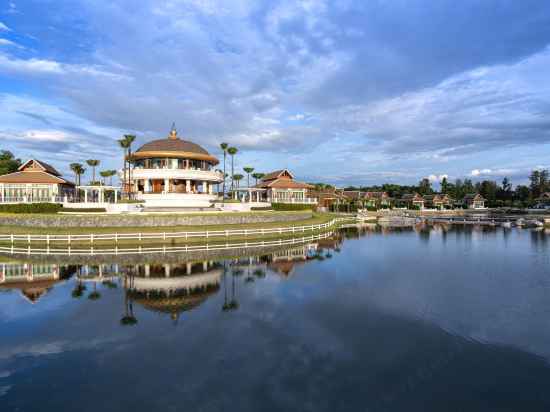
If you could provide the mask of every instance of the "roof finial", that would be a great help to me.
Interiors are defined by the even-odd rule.
[[[177,139],[177,132],[175,122],[173,122],[169,137],[171,139]]]

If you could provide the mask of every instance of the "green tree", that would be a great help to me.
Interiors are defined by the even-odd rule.
[[[258,183],[258,180],[260,180],[266,175],[263,173],[255,172],[257,173],[253,173],[252,176],[255,180],[255,185],[259,184]]]
[[[222,199],[222,203],[223,203],[225,199],[226,187],[226,176],[227,178],[226,169],[226,159],[228,147],[227,143],[224,142],[220,144],[220,148],[222,149],[223,153],[223,178]]]
[[[0,150],[0,175],[16,172],[21,165],[21,159],[15,159],[13,153],[7,150]]]
[[[441,193],[446,194],[448,194],[449,190],[449,184],[447,178],[448,177],[443,177],[441,181]]]
[[[95,170],[96,172],[96,168],[100,163],[100,161],[96,159],[89,159],[85,161],[88,165],[88,166],[92,167],[92,173],[93,175],[92,180],[92,184],[95,184],[96,182],[96,175]]]
[[[424,195],[430,194],[434,191],[432,189],[430,180],[427,178],[423,178],[419,183],[418,190],[419,194]]]
[[[81,175],[85,174],[86,169],[85,168],[84,169],[82,164],[78,163],[71,163],[70,165],[70,169],[74,172],[75,176],[75,184],[80,187],[81,181]]]
[[[236,188],[238,189],[240,186],[240,181],[245,177],[241,174],[236,174],[232,176],[232,178],[236,183]]]
[[[254,170],[254,168],[252,167],[244,167],[243,169],[244,171],[247,175],[247,187],[250,187],[250,175]]]
[[[231,180],[231,184],[230,189],[233,190],[234,188],[234,158],[238,151],[238,149],[234,147],[229,147],[227,150],[228,153],[231,157],[231,175],[232,179]]]

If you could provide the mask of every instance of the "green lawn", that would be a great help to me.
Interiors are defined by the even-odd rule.
[[[144,233],[181,232],[204,231],[246,229],[262,228],[285,227],[309,225],[325,223],[334,217],[330,214],[314,214],[312,218],[303,220],[282,222],[220,225],[196,225],[156,227],[99,227],[95,228],[89,227],[76,227],[64,228],[50,227],[46,228],[34,227],[0,226],[0,234],[54,234],[58,235],[67,234],[88,234],[92,233],[96,234],[107,233]]]

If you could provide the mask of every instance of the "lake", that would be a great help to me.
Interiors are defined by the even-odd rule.
[[[345,229],[316,241],[264,251],[252,250],[222,259],[219,254],[188,262],[184,255],[75,258],[38,258],[17,260],[8,255],[0,257],[0,411],[17,411],[249,411],[550,411],[550,235],[549,231],[437,225],[397,229],[370,227]]]

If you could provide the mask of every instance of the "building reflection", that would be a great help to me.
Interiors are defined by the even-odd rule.
[[[22,297],[29,302],[34,304],[57,284],[70,278],[74,272],[74,267],[64,267],[56,264],[38,263],[23,263],[15,261],[0,263],[0,289],[7,290],[19,290]]]
[[[124,268],[123,284],[127,303],[125,316],[133,316],[133,303],[137,303],[146,310],[170,316],[173,321],[177,322],[183,312],[189,311],[199,306],[219,290],[223,272],[223,264],[208,261],[201,262],[188,262],[181,264],[151,264],[137,265]]]

